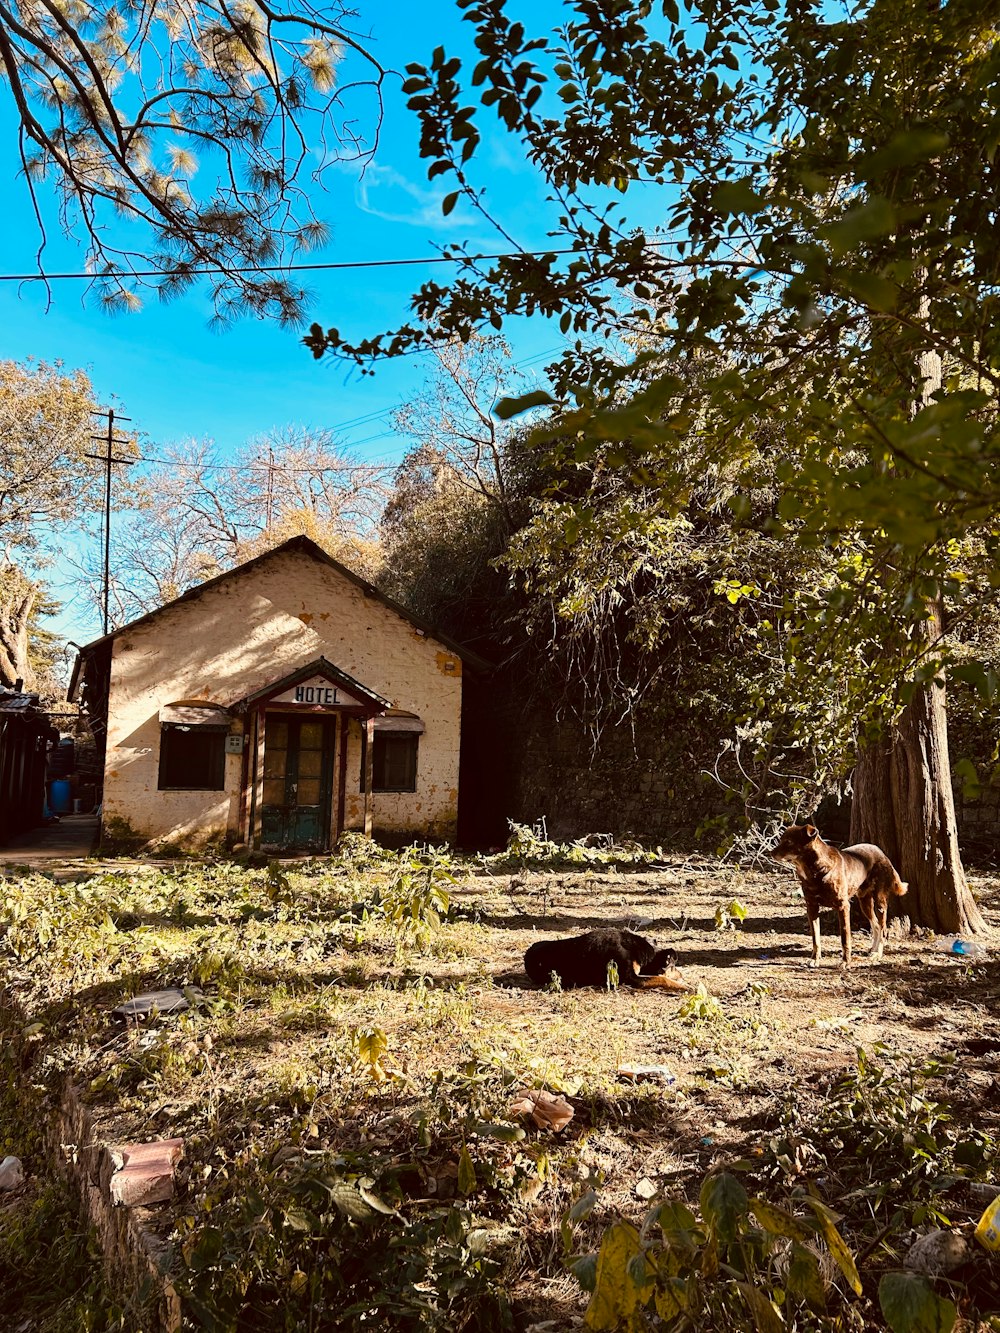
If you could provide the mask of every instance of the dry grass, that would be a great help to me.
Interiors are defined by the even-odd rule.
[[[278,875],[240,869],[110,870],[82,887],[71,948],[29,955],[30,926],[5,964],[9,983],[36,1031],[27,1039],[38,1075],[70,1066],[85,1086],[107,1141],[179,1136],[187,1141],[182,1187],[176,1204],[158,1210],[163,1230],[192,1218],[241,1171],[298,1162],[311,1154],[376,1156],[390,1163],[410,1200],[437,1203],[458,1198],[489,1230],[513,1297],[517,1327],[549,1319],[557,1329],[578,1322],[584,1298],[563,1267],[559,1219],[588,1182],[600,1182],[600,1205],[580,1234],[584,1242],[615,1214],[642,1215],[649,1190],[693,1198],[705,1173],[722,1162],[758,1154],[777,1129],[792,1090],[802,1107],[820,1106],[832,1080],[878,1043],[912,1058],[956,1053],[965,1060],[962,1113],[983,1132],[997,1133],[1000,1043],[996,1014],[1000,964],[962,965],[918,937],[892,938],[882,964],[867,964],[867,935],[858,932],[856,965],[842,973],[833,919],[823,917],[828,957],[811,969],[804,911],[790,874],[746,871],[708,859],[675,859],[654,864],[523,867],[500,860],[450,863],[452,912],[442,924],[402,935],[375,906],[366,918],[357,905],[375,903],[398,870],[394,861],[287,866]],[[553,993],[530,986],[520,964],[533,939],[586,930],[600,924],[626,924],[677,950],[682,969],[701,999],[630,990]],[[559,1136],[532,1130],[512,1144],[483,1127],[503,1127],[512,1089],[521,1084],[564,1091],[576,1114]],[[199,984],[207,1005],[187,1015],[124,1029],[109,1012],[128,995],[163,984]],[[673,1083],[632,1085],[617,1076],[629,1064],[666,1065]],[[979,879],[974,886],[988,918],[997,925],[1000,883]],[[718,930],[715,913],[736,899],[748,909],[742,926]],[[34,902],[63,891],[36,879],[10,884]],[[475,1167],[475,1187],[458,1178],[463,1143]]]

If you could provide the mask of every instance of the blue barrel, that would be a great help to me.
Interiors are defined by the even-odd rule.
[[[66,814],[72,809],[71,784],[68,780],[59,779],[51,782],[50,789],[50,807],[55,814]]]

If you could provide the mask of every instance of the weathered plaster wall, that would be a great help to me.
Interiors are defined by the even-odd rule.
[[[104,821],[122,819],[140,835],[195,844],[238,832],[242,756],[227,755],[224,792],[158,792],[159,706],[194,699],[229,706],[321,656],[398,707],[420,716],[426,727],[419,744],[416,792],[374,794],[375,830],[447,838],[454,836],[457,813],[461,694],[461,659],[333,569],[300,551],[278,551],[242,574],[236,573],[193,599],[167,609],[114,640],[104,796]],[[361,740],[355,727],[347,759],[346,827],[363,827],[363,801],[357,792]]]

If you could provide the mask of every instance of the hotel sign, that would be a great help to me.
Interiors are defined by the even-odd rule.
[[[280,704],[313,708],[334,708],[363,706],[362,701],[340,686],[321,676],[317,676],[293,686],[268,701],[270,705]]]

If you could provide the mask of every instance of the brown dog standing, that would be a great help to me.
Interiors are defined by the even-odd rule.
[[[812,934],[812,958],[815,966],[820,959],[820,936],[819,915],[822,908],[835,908],[839,917],[844,967],[851,963],[850,903],[854,898],[871,927],[873,944],[870,958],[876,960],[882,958],[887,930],[887,910],[889,895],[905,895],[908,886],[900,878],[886,854],[874,844],[857,844],[841,851],[824,842],[814,825],[790,825],[768,854],[774,859],[793,863],[801,885]]]

